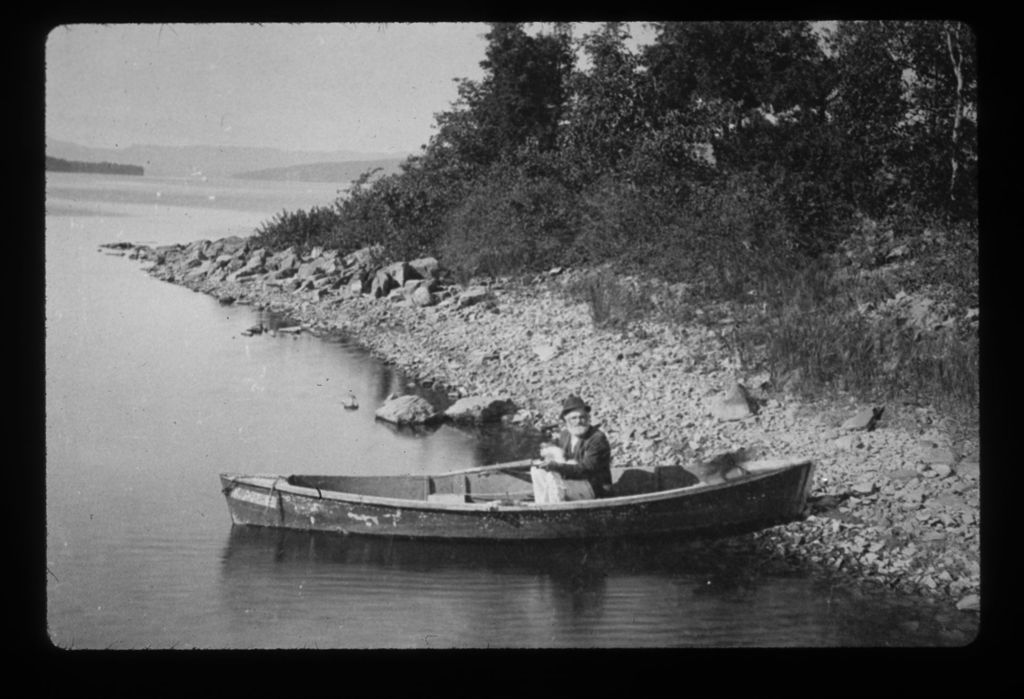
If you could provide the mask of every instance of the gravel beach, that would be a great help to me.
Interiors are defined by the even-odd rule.
[[[116,244],[111,252],[147,262],[150,275],[219,297],[222,303],[242,303],[284,314],[313,334],[345,333],[382,359],[452,396],[490,396],[512,400],[518,411],[507,419],[526,429],[548,430],[556,424],[560,402],[569,392],[584,396],[613,446],[613,468],[633,463],[683,463],[738,449],[767,456],[812,458],[818,466],[807,517],[751,536],[758,546],[779,563],[798,565],[865,589],[888,589],[947,605],[955,619],[949,642],[967,643],[980,611],[980,451],[977,427],[963,427],[926,406],[902,404],[865,405],[843,395],[798,397],[777,386],[769,375],[744,373],[714,327],[703,324],[669,326],[653,322],[636,323],[627,331],[595,328],[586,304],[573,304],[561,288],[575,272],[545,274],[529,281],[505,281],[472,288],[452,285],[423,305],[398,292],[376,298],[345,283],[342,263],[284,277],[260,254],[244,245],[218,255],[208,240],[185,246],[150,247]],[[738,383],[744,387],[751,410],[739,419],[725,419],[716,406]],[[864,420],[864,412],[883,407],[882,415]],[[240,261],[228,274],[230,258]]]

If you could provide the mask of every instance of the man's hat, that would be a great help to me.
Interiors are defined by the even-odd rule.
[[[561,417],[564,418],[567,413],[575,411],[583,411],[589,413],[591,409],[589,405],[585,404],[581,398],[575,395],[571,395],[564,400],[562,406]]]

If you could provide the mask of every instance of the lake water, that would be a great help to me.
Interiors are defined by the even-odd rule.
[[[463,431],[449,427],[418,435],[374,421],[373,410],[390,391],[409,387],[409,380],[344,339],[286,335],[245,337],[240,332],[267,318],[252,308],[223,306],[210,297],[150,278],[134,261],[98,252],[98,244],[117,241],[164,244],[248,234],[276,212],[331,203],[338,188],[321,184],[190,180],[49,173],[46,205],[46,500],[47,626],[52,643],[61,648],[355,648],[937,645],[941,616],[912,600],[864,597],[804,576],[772,571],[746,537],[712,544],[500,545],[417,543],[231,527],[217,473],[432,473],[532,455],[536,441],[522,435]],[[348,412],[341,403],[351,390],[363,407]]]

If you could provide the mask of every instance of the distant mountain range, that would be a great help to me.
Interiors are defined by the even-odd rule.
[[[252,171],[233,174],[234,178],[262,180],[346,183],[356,179],[365,172],[378,168],[382,171],[377,175],[384,175],[399,172],[399,165],[405,160],[403,159],[354,161],[342,162],[321,162]]]
[[[143,167],[147,176],[179,176],[242,177],[256,179],[279,179],[295,181],[331,181],[346,182],[375,167],[381,167],[385,173],[397,171],[399,165],[408,155],[403,153],[366,153],[351,151],[288,151],[270,148],[227,146],[175,146],[135,145],[122,148],[92,148],[60,140],[46,139],[46,156],[74,161],[101,163],[106,162]]]

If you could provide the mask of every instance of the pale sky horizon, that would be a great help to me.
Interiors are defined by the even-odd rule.
[[[456,78],[481,79],[487,25],[482,23],[331,24],[182,24],[64,25],[51,30],[46,42],[46,137],[92,147],[123,148],[133,145],[172,145],[252,146],[307,151],[347,150],[371,153],[416,153],[432,136],[435,114],[448,109],[457,97]],[[641,23],[629,24],[636,41],[642,40],[647,30]],[[579,37],[596,24],[576,25],[573,36]]]

